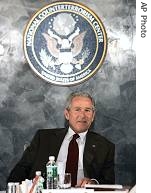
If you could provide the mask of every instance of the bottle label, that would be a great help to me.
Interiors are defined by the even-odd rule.
[[[47,166],[47,177],[53,177],[53,171],[52,166]]]
[[[57,171],[57,166],[53,166],[52,171],[53,169],[53,176],[54,178],[58,176]]]
[[[47,168],[47,189],[57,189],[58,185],[58,177],[57,166],[55,165],[48,165]]]
[[[55,166],[47,166],[47,177],[57,177],[58,173],[57,175],[57,166],[53,165]]]

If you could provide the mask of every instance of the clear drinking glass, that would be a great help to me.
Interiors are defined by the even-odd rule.
[[[71,174],[70,173],[66,173],[64,174],[59,174],[58,179],[58,187],[61,189],[67,189],[71,188]]]

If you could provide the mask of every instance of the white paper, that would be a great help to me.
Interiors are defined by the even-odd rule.
[[[122,185],[114,184],[87,184],[86,183],[85,188],[95,188],[93,189],[97,188],[101,188],[106,189],[104,188],[111,189],[121,189],[124,187]]]
[[[127,190],[123,190],[111,191],[94,191],[97,193],[129,193],[129,192],[128,188]]]
[[[42,193],[94,193],[94,190],[92,189],[78,188],[73,188],[69,189],[46,189],[42,190]]]

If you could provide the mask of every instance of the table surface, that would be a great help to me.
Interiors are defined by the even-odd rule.
[[[100,193],[112,193],[112,192],[116,193],[117,191],[97,191],[99,190],[93,192]],[[119,193],[129,193],[129,189],[126,188],[125,191],[120,190],[122,191],[118,190],[118,192]],[[6,191],[4,190],[2,191],[0,191],[0,193],[6,193]],[[134,192],[135,193],[135,189]],[[133,193],[133,191],[131,192]],[[68,188],[68,190],[69,190],[69,189]]]

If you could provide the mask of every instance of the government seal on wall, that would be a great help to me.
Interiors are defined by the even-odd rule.
[[[30,20],[27,25],[25,30],[24,37],[24,48],[25,56],[32,70],[39,76],[46,81],[56,85],[64,86],[68,86],[78,84],[88,79],[96,73],[103,63],[106,54],[107,48],[107,41],[106,32],[103,24],[99,17],[90,9],[81,3],[64,1],[57,1],[46,6],[37,11]]]

